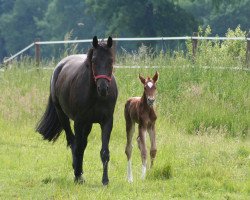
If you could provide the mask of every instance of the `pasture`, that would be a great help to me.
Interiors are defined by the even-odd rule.
[[[57,142],[53,144],[43,141],[41,136],[34,131],[37,122],[43,113],[48,100],[50,76],[53,70],[35,69],[33,62],[24,62],[14,63],[12,68],[0,73],[0,199],[238,199],[248,199],[250,194],[250,75],[248,71],[240,71],[195,68],[167,67],[158,69],[159,73],[157,104],[158,119],[156,123],[157,144],[158,148],[154,168],[149,170],[145,181],[141,181],[141,160],[135,137],[133,142],[134,148],[132,158],[134,178],[134,182],[130,185],[126,179],[127,160],[124,152],[126,143],[125,122],[123,115],[124,105],[128,97],[142,95],[142,88],[138,78],[138,73],[145,75],[154,75],[155,69],[116,69],[115,74],[118,85],[119,95],[114,116],[114,125],[110,142],[110,153],[109,172],[110,184],[104,188],[101,183],[102,165],[99,152],[101,147],[100,129],[99,125],[94,125],[88,140],[88,145],[85,152],[83,168],[86,181],[83,185],[74,185],[71,152],[66,146],[65,134],[62,134]],[[48,64],[54,66],[53,62]]]

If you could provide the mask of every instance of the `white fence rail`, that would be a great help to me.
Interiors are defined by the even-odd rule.
[[[114,41],[162,41],[181,40],[226,40],[236,40],[247,41],[247,44],[248,42],[250,46],[250,36],[246,37],[205,37],[193,36],[173,37],[151,37],[131,38],[113,38]],[[3,60],[3,63],[7,63],[34,46],[44,45],[55,44],[60,44],[79,43],[88,43],[92,42],[92,39],[85,39],[83,40],[75,40],[55,41],[37,41],[32,43],[28,46],[23,49],[12,56]]]

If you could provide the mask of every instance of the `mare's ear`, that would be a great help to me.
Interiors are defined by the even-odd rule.
[[[157,82],[159,75],[159,74],[156,70],[156,72],[153,78],[152,78],[155,83]]]
[[[143,85],[145,84],[145,78],[143,78],[139,73],[139,78]]]
[[[94,48],[97,48],[98,44],[98,41],[97,36],[94,36],[93,39],[92,44]]]
[[[112,46],[112,39],[109,35],[107,42],[107,45],[110,49]]]

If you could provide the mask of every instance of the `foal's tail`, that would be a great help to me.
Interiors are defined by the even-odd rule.
[[[55,142],[59,136],[63,129],[58,117],[55,106],[52,101],[52,99],[51,94],[50,94],[47,107],[45,112],[40,120],[37,125],[36,130],[38,132],[42,135],[45,140],[47,140]]]

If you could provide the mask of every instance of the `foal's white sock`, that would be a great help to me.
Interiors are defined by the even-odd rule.
[[[132,164],[131,160],[128,161],[127,172],[127,178],[129,183],[132,183],[133,181],[132,168]]]
[[[144,181],[146,174],[146,165],[142,165],[142,177],[141,177]]]

